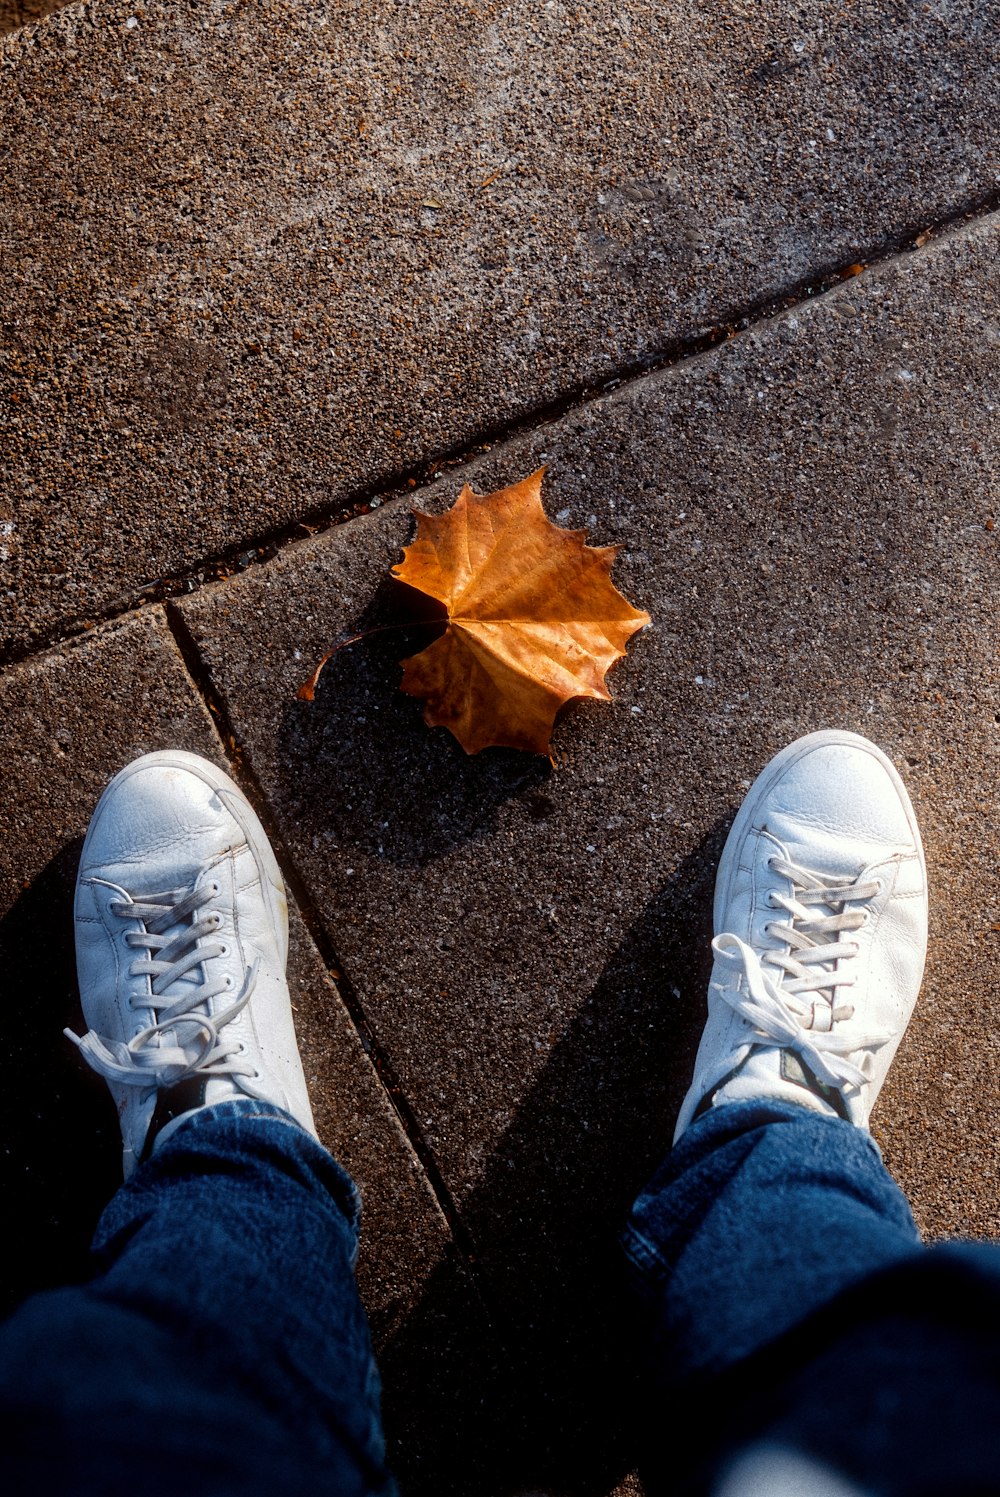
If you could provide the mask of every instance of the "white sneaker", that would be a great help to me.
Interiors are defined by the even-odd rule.
[[[125,1176],[195,1108],[235,1098],[256,1098],[286,1109],[306,1130],[315,1131],[295,1035],[285,972],[288,944],[287,902],[280,871],[261,824],[237,785],[210,762],[185,751],[150,753],[127,766],[107,785],[92,818],[82,852],[75,906],[78,978],[88,1032],[82,1040],[67,1030],[89,1064],[108,1080],[122,1126]]]
[[[850,732],[830,730],[804,736],[774,757],[749,790],[725,843],[717,877],[714,910],[714,966],[708,994],[709,1016],[696,1059],[693,1083],[682,1104],[674,1141],[705,1109],[744,1099],[781,1098],[864,1127],[910,1017],[920,987],[927,942],[927,890],[922,844],[909,797],[895,768],[874,744]]]

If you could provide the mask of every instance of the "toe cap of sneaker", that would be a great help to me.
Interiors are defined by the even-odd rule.
[[[887,852],[919,850],[920,840],[909,799],[899,777],[880,750],[860,736],[831,732],[812,735],[792,747],[787,760],[764,793],[756,819],[786,847],[791,858],[802,853],[809,867],[818,871],[844,871],[844,848],[849,845],[860,863],[877,863]]]
[[[177,752],[151,754],[138,759],[121,771],[105,790],[88,830],[81,866],[81,878],[96,874],[111,882],[128,886],[137,869],[143,870],[145,884],[155,869],[154,880],[159,888],[182,887],[217,856],[247,840],[245,830],[227,802],[231,795],[243,798],[220,769],[195,755]]]

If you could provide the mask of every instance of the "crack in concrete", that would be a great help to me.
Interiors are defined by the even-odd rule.
[[[781,317],[807,303],[821,301],[859,273],[882,267],[940,242],[1000,210],[1000,189],[972,200],[946,218],[921,228],[909,227],[883,240],[879,246],[861,250],[850,264],[817,269],[782,293],[734,311],[705,331],[675,341],[662,350],[629,363],[598,384],[584,384],[418,463],[362,488],[324,508],[307,511],[296,520],[262,536],[242,540],[220,553],[192,564],[184,572],[165,577],[113,600],[100,614],[75,617],[39,634],[30,645],[0,652],[0,670],[82,637],[94,628],[143,607],[164,603],[267,562],[288,546],[307,537],[324,533],[378,506],[408,495],[412,498],[442,475],[445,469],[463,467],[487,450],[540,430],[614,393],[632,388],[648,377],[703,357],[723,345]]]
[[[398,1121],[423,1170],[457,1248],[493,1323],[497,1321],[477,1267],[477,1250],[401,1086],[392,1063],[376,1039],[354,987],[330,939],[305,880],[299,872],[255,774],[242,755],[226,703],[216,689],[196,643],[179,609],[169,601],[165,608],[166,621],[194,691],[205,706],[214,726],[229,772],[253,806],[271,842],[283,876],[319,956],[338,993]]]

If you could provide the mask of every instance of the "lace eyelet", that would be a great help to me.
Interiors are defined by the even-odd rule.
[[[234,983],[233,978],[229,975],[227,975],[224,980],[226,989],[229,990],[233,989]]]
[[[230,955],[230,949],[228,945],[224,943],[220,948],[219,955],[226,957]]]

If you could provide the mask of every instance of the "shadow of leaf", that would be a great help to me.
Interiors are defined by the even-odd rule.
[[[414,623],[417,593],[387,580],[349,632],[355,634],[399,623],[399,632],[376,634],[338,652],[326,665],[313,703],[294,700],[285,706],[279,732],[279,747],[290,813],[307,835],[388,859],[407,867],[422,868],[465,841],[489,835],[498,809],[509,797],[546,781],[552,770],[546,758],[509,749],[490,749],[469,757],[444,728],[429,729],[422,721],[418,701],[399,692],[400,661],[426,647],[442,624],[439,611],[432,610]]]

